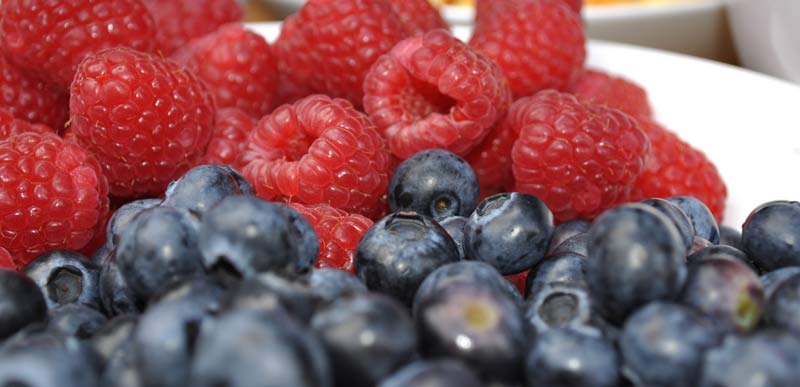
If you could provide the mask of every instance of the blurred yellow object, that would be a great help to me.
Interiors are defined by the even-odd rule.
[[[680,1],[686,1],[684,0],[583,0],[586,5],[602,5],[624,3],[664,3]],[[471,6],[475,4],[475,0],[429,0],[434,6],[438,7],[446,5]]]

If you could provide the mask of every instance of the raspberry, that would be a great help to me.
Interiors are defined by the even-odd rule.
[[[334,268],[353,272],[353,262],[355,251],[363,234],[373,225],[373,221],[361,215],[349,213],[343,210],[335,208],[325,204],[306,206],[296,203],[287,203],[308,219],[314,229],[319,241],[319,255],[315,267],[320,268]]]
[[[513,185],[513,175],[511,169],[512,162],[511,157],[511,150],[518,137],[518,132],[504,119],[494,126],[483,141],[467,155],[466,159],[477,175],[481,191],[481,197],[491,196],[493,194],[509,190]]]
[[[441,28],[445,29],[449,28],[447,24],[442,17],[436,8],[434,8],[428,0],[384,0],[391,5],[392,9],[400,19],[410,35],[414,35]]]
[[[510,90],[498,67],[482,55],[454,37],[444,30],[439,29],[404,40],[374,64],[364,82],[364,108],[388,140],[392,152],[404,160],[422,149],[441,148],[463,156],[479,143],[508,108],[511,98]]]
[[[68,116],[68,95],[55,86],[33,78],[11,63],[0,53],[0,109],[4,109],[17,118],[46,125],[53,128],[63,128]]]
[[[505,279],[515,286],[515,287],[523,296],[525,293],[526,281],[530,270],[526,270],[515,274],[509,275],[504,276]]]
[[[142,0],[142,2],[152,15],[157,26],[157,32],[156,37],[159,48],[164,55],[168,55],[191,40],[212,32],[224,24],[241,21],[244,14],[243,10],[239,2],[235,0]]]
[[[87,58],[79,67],[71,87],[70,108],[71,129],[76,140],[98,159],[109,182],[112,195],[124,197],[155,196],[162,194],[168,183],[196,164],[203,155],[213,130],[214,116],[213,100],[200,80],[174,62],[126,48],[117,48],[102,51]]]
[[[220,164],[233,165],[237,157],[246,149],[246,141],[249,134],[255,126],[257,121],[252,118],[252,116],[237,108],[221,108],[216,111],[215,125],[212,136],[207,148],[206,153],[201,164]]]
[[[298,12],[287,19],[278,39],[273,46],[279,62],[279,70],[282,75],[283,89],[290,90],[281,94],[301,97],[315,92],[348,99],[357,107],[362,104],[364,76],[378,57],[389,51],[395,44],[408,36],[406,29],[389,4],[383,1],[363,0],[310,0]]]
[[[31,123],[25,120],[15,118],[7,111],[0,108],[0,140],[5,139],[17,134],[25,132],[34,132],[42,134],[49,133],[54,133],[53,129],[45,125]]]
[[[91,241],[96,232],[102,232],[100,225],[109,210],[108,187],[97,162],[84,150],[76,144],[64,141],[54,134],[22,133],[0,141],[0,199],[0,244],[8,250],[18,268],[25,265],[39,254],[55,249],[78,250]]]
[[[353,107],[348,101],[320,95],[311,95],[293,104],[280,106],[271,114],[262,118],[249,136],[246,150],[238,162],[243,175],[253,184],[258,195],[268,200],[284,200],[310,204],[326,203],[346,211],[370,216],[381,210],[391,171],[392,159],[382,139],[369,119]]]
[[[77,0],[61,1],[39,0],[6,0],[1,2],[3,18],[0,23],[7,57],[21,68],[29,70],[38,78],[53,82],[63,87],[69,86],[78,65],[88,54],[112,47],[125,46],[142,51],[153,51],[155,47],[155,22],[139,0]]]
[[[579,77],[575,83],[571,86],[570,91],[580,99],[591,103],[605,105],[612,108],[618,109],[636,118],[652,118],[652,112],[646,91],[640,86],[627,79],[616,77],[602,71],[586,69]]]
[[[577,13],[581,12],[583,0],[560,0],[563,2],[567,4],[571,9]]]
[[[11,255],[6,249],[1,246],[0,247],[0,268],[16,269],[16,265]]]
[[[497,8],[491,10],[488,15],[477,17],[475,31],[469,43],[474,48],[484,53],[498,64],[510,84],[515,97],[529,96],[541,90],[550,88],[565,90],[578,76],[582,70],[586,54],[585,47],[585,38],[579,14],[575,13],[561,0],[513,0],[502,2],[490,2]],[[484,5],[480,10],[488,7]]]
[[[509,122],[520,134],[512,150],[512,169],[515,180],[515,190],[533,195],[542,199],[553,212],[558,222],[577,218],[591,219],[606,209],[627,200],[633,182],[642,173],[649,150],[649,142],[644,133],[639,129],[637,121],[621,111],[603,106],[582,103],[573,95],[552,90],[545,90],[531,97],[522,98],[513,104],[509,113]]]
[[[651,153],[645,165],[644,171],[634,184],[631,195],[631,200],[641,200],[649,198],[666,198],[674,196],[692,196],[703,202],[712,212],[718,223],[722,221],[727,195],[727,188],[716,167],[703,153],[681,139],[674,133],[651,120],[640,120],[641,127],[650,140],[651,144]]]
[[[214,95],[217,107],[236,107],[256,117],[261,117],[270,112],[277,86],[277,64],[269,45],[262,36],[246,29],[239,22],[220,27],[217,31],[192,41],[175,52],[171,58],[196,73]]]

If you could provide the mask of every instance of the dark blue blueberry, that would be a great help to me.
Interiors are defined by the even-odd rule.
[[[279,208],[287,218],[292,226],[291,230],[296,234],[293,238],[298,241],[296,247],[298,251],[297,264],[297,269],[299,273],[303,273],[312,269],[316,263],[319,252],[319,241],[315,231],[312,225],[307,218],[291,207],[286,205],[280,205]]]
[[[716,258],[736,260],[745,264],[758,275],[761,271],[747,254],[740,250],[734,247],[720,244],[721,245],[711,245],[698,250],[687,256],[687,264],[704,259]]]
[[[419,152],[398,165],[391,178],[388,190],[388,201],[391,212],[416,212],[435,219],[440,220],[450,216],[468,216],[475,208],[478,202],[479,192],[479,187],[476,174],[467,162],[459,156],[445,150],[433,149]]]
[[[97,310],[81,304],[64,304],[51,309],[49,313],[48,329],[66,336],[73,336],[82,339],[88,339],[105,324],[107,318]]]
[[[442,227],[432,219],[415,213],[395,213],[385,217],[368,229],[360,241],[355,254],[354,265],[355,272],[370,290],[392,295],[407,305],[411,304],[418,288],[424,279],[437,268],[445,264],[459,260],[457,248],[452,239]]]
[[[520,309],[516,303],[502,293],[488,287],[476,284],[460,283],[445,287],[422,301],[414,317],[420,341],[420,349],[426,357],[452,357],[464,362],[485,381],[499,380],[514,383],[522,380],[522,367],[527,339],[527,327]]]
[[[696,235],[693,239],[693,243],[687,252],[687,257],[701,250],[711,246],[716,246],[709,241]]]
[[[408,387],[413,386],[436,387],[483,387],[482,383],[472,371],[461,363],[453,360],[445,359],[439,359],[437,360],[422,360],[409,364],[386,378],[377,385],[377,387]]]
[[[689,267],[687,279],[679,297],[679,301],[710,317],[721,329],[732,331],[745,332],[755,328],[762,314],[764,303],[764,297],[759,278],[748,266],[737,260],[714,258],[709,258],[692,263]]]
[[[718,225],[712,213],[704,203],[694,197],[688,196],[679,196],[666,199],[666,200],[678,206],[689,218],[694,229],[694,235],[701,237],[709,241],[713,244],[719,244],[719,238],[720,234]]]
[[[326,303],[330,303],[341,297],[353,294],[366,293],[367,291],[366,285],[355,276],[349,272],[337,269],[329,268],[322,268],[318,269],[314,269],[308,279],[310,290],[320,299]]]
[[[227,196],[238,195],[252,191],[250,184],[245,182],[246,186],[243,190],[240,184],[245,179],[238,179],[234,176],[235,172],[229,166],[218,164],[196,166],[187,172],[177,180],[170,183],[166,190],[163,205],[186,209],[196,216],[202,218],[207,211]]]
[[[217,313],[221,307],[221,300],[225,294],[226,288],[220,283],[211,277],[203,276],[196,277],[188,277],[181,280],[172,282],[163,288],[150,299],[148,306],[149,308],[158,303],[179,302],[186,300],[192,301],[195,305],[201,305],[210,313]]]
[[[110,250],[113,250],[115,246],[119,243],[119,239],[123,232],[135,217],[141,212],[147,209],[155,207],[161,204],[161,199],[138,199],[127,203],[118,208],[111,217],[106,226],[106,241],[104,246]]]
[[[277,309],[286,311],[299,321],[305,323],[309,321],[317,308],[321,305],[322,301],[310,287],[299,281],[291,281],[271,273],[264,273],[244,280],[227,294],[223,302],[223,310],[246,309],[269,312]]]
[[[101,300],[106,313],[112,316],[123,314],[138,314],[144,307],[144,300],[140,299],[134,291],[129,286],[119,268],[115,255],[113,254],[107,257],[102,266],[99,276],[99,291]]]
[[[25,267],[24,271],[40,288],[50,309],[59,305],[72,304],[81,304],[97,309],[102,308],[99,287],[99,275],[100,267],[80,254],[75,252],[63,250],[54,250],[39,256]]]
[[[337,386],[373,386],[379,381],[411,360],[416,351],[417,340],[413,323],[405,307],[394,299],[384,295],[372,293],[356,295],[341,299],[314,315],[310,325],[311,329],[323,343],[329,355]]]
[[[36,283],[24,274],[10,269],[0,269],[0,340],[10,336],[30,324],[43,321],[47,318],[47,305],[43,295]]]
[[[533,196],[519,193],[502,193],[484,199],[471,215],[464,229],[464,249],[467,259],[482,261],[490,264],[504,275],[514,274],[531,268],[544,256],[553,234],[553,214],[541,200]]]
[[[649,205],[668,217],[676,227],[685,246],[687,251],[688,251],[692,244],[695,236],[695,230],[691,219],[679,206],[672,202],[662,199],[654,198],[652,199],[648,199],[641,202],[643,204]]]
[[[261,386],[328,387],[332,386],[332,371],[324,349],[319,340],[299,324],[282,314],[267,314],[249,310],[238,310],[222,316],[198,338],[196,353],[192,362],[189,382],[183,385],[198,387],[242,387]]]
[[[101,386],[108,387],[146,387],[142,381],[136,361],[136,355],[134,351],[130,350],[120,350],[113,353],[108,360],[100,378]]]
[[[746,336],[728,336],[722,345],[709,351],[706,355],[702,377],[698,387],[796,387],[800,378],[800,338],[791,334],[777,331],[765,330]]]
[[[525,318],[535,333],[540,334],[545,331],[557,328],[568,328],[594,334],[600,334],[599,330],[593,326],[594,315],[591,299],[585,288],[578,287],[561,284],[552,284],[544,287],[527,299],[524,308]]]
[[[576,235],[588,232],[591,225],[590,221],[579,219],[575,219],[561,223],[555,226],[549,247],[546,256],[553,255],[553,250],[557,248],[560,244]]]
[[[782,282],[800,272],[800,266],[791,266],[778,269],[762,275],[760,278],[765,299],[769,299],[774,291]]]
[[[588,232],[586,233],[580,233],[576,234],[562,242],[557,248],[553,249],[552,253],[547,255],[576,254],[586,257],[588,255],[588,251],[590,238]]]
[[[146,311],[141,316],[133,334],[132,350],[136,355],[137,372],[143,386],[187,386],[191,360],[195,353],[197,338],[202,330],[213,323],[213,315],[218,312],[222,289],[215,289],[207,283],[191,281],[176,286],[168,292],[161,295],[159,302],[149,305]]]
[[[745,251],[766,271],[770,271],[789,266],[800,266],[800,242],[797,238],[800,234],[800,202],[780,201],[774,201],[763,204],[752,211],[743,225],[742,242]]]
[[[591,335],[570,329],[551,329],[538,336],[532,343],[528,351],[525,364],[527,387],[579,387],[583,386],[602,387],[617,387],[619,378],[619,362],[617,354],[612,344],[606,339],[601,336]]]
[[[97,365],[93,360],[90,353],[84,345],[74,338],[65,338],[57,335],[45,334],[36,334],[11,345],[6,345],[0,353],[0,386],[9,387],[92,387],[99,386]]]
[[[460,259],[465,259],[465,255],[463,246],[464,234],[464,227],[468,219],[468,218],[460,216],[452,216],[440,221],[440,225],[446,230],[456,244],[459,254]]]
[[[590,230],[590,239],[589,256],[585,265],[585,277],[596,305],[612,323],[620,323],[632,312],[640,306],[655,300],[672,298],[678,293],[686,277],[686,268],[684,262],[686,249],[672,221],[654,208],[641,204],[626,204],[607,211],[595,220]]]
[[[702,370],[702,363],[706,351],[719,343],[722,337],[721,333],[716,331],[712,324],[688,307],[668,302],[654,302],[640,309],[630,316],[625,323],[619,342],[624,374],[637,385],[657,387],[674,387],[696,386]]]
[[[765,313],[766,321],[772,326],[800,333],[800,274],[796,274],[782,281],[776,288],[767,301]]]
[[[736,229],[732,227],[725,225],[720,225],[720,244],[731,246],[736,248],[740,250],[744,250],[742,243],[742,238],[741,229]]]
[[[501,276],[497,270],[492,266],[483,262],[477,261],[459,261],[441,266],[427,276],[417,291],[414,299],[413,308],[415,312],[423,300],[433,296],[444,288],[458,284],[473,284],[487,287],[503,294],[516,303],[521,306],[523,302],[521,295],[514,285]]]
[[[525,293],[526,297],[531,297],[538,293],[542,288],[549,285],[562,284],[579,287],[587,287],[584,272],[584,268],[586,261],[586,256],[573,253],[565,253],[563,254],[549,256],[531,269],[526,279],[526,286]]]
[[[108,320],[100,328],[95,331],[90,340],[90,344],[93,350],[107,363],[115,353],[119,351],[129,351],[132,342],[133,332],[138,321],[138,317],[134,315],[120,315]]]
[[[89,258],[93,263],[99,267],[107,260],[109,256],[114,254],[113,247],[109,247],[109,244],[104,244],[93,252]]]
[[[209,211],[201,223],[199,246],[206,266],[210,272],[226,274],[235,277],[247,277],[263,272],[272,271],[293,276],[298,273],[301,265],[298,246],[301,241],[295,228],[280,205],[268,202],[254,196],[237,195],[227,197]]]
[[[129,287],[137,298],[146,300],[166,284],[184,277],[189,277],[205,274],[198,248],[198,235],[195,223],[188,213],[171,207],[159,206],[145,210],[138,214],[124,231],[118,244],[115,257],[120,271]]]

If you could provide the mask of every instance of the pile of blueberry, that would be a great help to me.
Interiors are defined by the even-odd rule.
[[[319,248],[312,224],[291,207],[258,199],[249,184],[233,169],[220,165],[198,166],[170,185],[163,199],[138,200],[122,206],[108,224],[106,244],[89,259],[71,251],[52,251],[38,257],[21,272],[0,270],[0,387],[181,386],[235,387],[368,386],[391,387],[414,386],[468,387],[477,386],[612,386],[795,387],[800,385],[800,202],[770,201],[754,210],[740,231],[717,224],[705,204],[691,197],[656,199],[611,208],[591,222],[576,220],[555,225],[551,211],[535,196],[504,192],[479,201],[476,175],[462,158],[442,150],[423,151],[400,164],[392,178],[388,198],[392,212],[364,233],[355,253],[354,272],[314,268]],[[527,274],[523,295],[503,276]]]

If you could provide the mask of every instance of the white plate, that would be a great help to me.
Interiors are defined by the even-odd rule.
[[[800,200],[800,180],[796,171],[800,164],[800,120],[796,117],[797,105],[800,100],[800,88],[790,83],[743,69],[706,60],[657,50],[600,41],[591,41],[588,45],[588,66],[599,68],[628,78],[644,86],[649,94],[657,120],[703,151],[717,166],[728,187],[729,195],[724,223],[736,227],[740,227],[751,210],[762,203],[773,200]],[[250,26],[273,42],[279,33],[280,25],[276,23],[259,23]],[[454,34],[466,39],[470,33],[469,27],[454,27]]]

